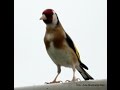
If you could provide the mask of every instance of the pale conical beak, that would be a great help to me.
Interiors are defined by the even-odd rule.
[[[39,19],[42,20],[46,20],[47,19],[45,15],[43,14],[41,18]]]

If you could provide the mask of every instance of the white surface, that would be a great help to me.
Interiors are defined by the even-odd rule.
[[[73,83],[75,82],[71,83],[62,83],[58,84],[60,83],[56,84],[52,84],[44,85],[35,86],[21,87],[13,89],[15,90],[107,90],[107,81],[105,80],[96,80],[94,81],[81,81],[77,82]]]
[[[45,32],[45,24],[41,21],[39,20],[41,16],[44,9],[48,8],[52,8],[56,11],[61,22],[65,30],[71,37],[80,53],[81,58],[82,62],[88,66],[89,70],[87,71],[90,75],[96,79],[100,79],[107,78],[107,0],[14,0],[14,86],[16,87],[27,86],[43,84],[45,82],[47,82],[52,81],[55,76],[57,72],[57,69],[55,65],[51,60],[47,54],[44,44],[43,40]],[[63,81],[72,79],[72,69],[66,68],[63,67],[60,75],[57,79]],[[81,79],[82,81],[83,79],[81,76],[77,71],[76,73],[76,77]]]

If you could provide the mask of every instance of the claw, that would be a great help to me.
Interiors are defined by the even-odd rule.
[[[66,80],[65,82],[72,82],[70,80]]]
[[[74,81],[81,81],[80,78],[78,78]]]
[[[45,82],[45,84],[49,84],[58,83],[64,83],[61,81],[53,81],[51,82]]]
[[[80,78],[76,78],[78,79],[68,80],[64,81],[67,83],[68,82],[76,82],[81,81]]]

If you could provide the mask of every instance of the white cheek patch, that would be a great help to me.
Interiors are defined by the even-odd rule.
[[[56,25],[58,21],[57,17],[55,13],[53,13],[52,22],[51,24],[47,24],[47,27],[50,28],[54,28]]]
[[[56,14],[54,12],[53,17],[52,24],[56,25],[58,21]]]

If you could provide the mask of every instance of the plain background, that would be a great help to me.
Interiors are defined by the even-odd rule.
[[[56,66],[49,57],[46,51],[45,46],[43,40],[45,32],[45,29],[46,25],[41,21],[39,19],[41,16],[44,9],[51,8],[55,10],[55,11],[58,15],[59,19],[63,26],[66,32],[70,35],[76,46],[80,54],[82,62],[87,65],[89,69],[87,72],[95,79],[107,79],[107,0],[14,0],[14,87],[28,86],[35,85],[40,85],[53,80],[57,73],[57,69]],[[57,80],[61,80],[63,81],[72,79],[72,69],[68,68],[62,67],[62,71]],[[81,79],[82,81],[83,79],[80,74],[76,71],[76,77]]]

